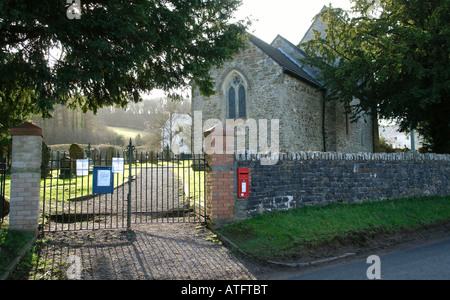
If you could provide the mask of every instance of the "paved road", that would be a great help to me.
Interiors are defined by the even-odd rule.
[[[450,280],[450,238],[430,243],[425,245],[402,251],[395,252],[379,256],[381,261],[380,269],[382,280]],[[283,279],[292,280],[367,280],[367,270],[374,264],[368,264],[365,259],[341,265],[328,267],[318,270],[292,276]]]

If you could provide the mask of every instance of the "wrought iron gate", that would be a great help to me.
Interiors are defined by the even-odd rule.
[[[125,151],[105,151],[89,148],[76,158],[65,152],[49,152],[45,157],[42,171],[44,179],[41,187],[42,211],[41,227],[45,231],[63,231],[129,228],[133,224],[160,223],[202,223],[206,221],[205,191],[205,155],[184,154],[176,155],[169,151],[138,153],[132,145],[130,140],[130,144]],[[114,181],[114,194],[92,194],[93,176],[92,171],[95,166],[112,166]],[[87,166],[87,170],[82,170],[83,161]]]
[[[7,199],[6,186],[6,182],[8,163],[8,159],[9,158],[5,157],[6,158],[0,157],[0,224],[2,224],[4,220],[4,217],[9,214],[9,203]]]

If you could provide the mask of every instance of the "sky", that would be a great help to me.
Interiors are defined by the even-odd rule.
[[[251,33],[270,44],[275,37],[279,34],[297,46],[300,41],[311,25],[314,16],[318,14],[323,7],[331,3],[333,7],[338,7],[349,10],[352,6],[350,0],[243,0],[243,4],[235,16],[238,19],[242,19],[248,16],[252,19],[256,19],[249,31]]]

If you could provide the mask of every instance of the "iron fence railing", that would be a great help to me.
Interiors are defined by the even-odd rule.
[[[7,183],[7,175],[8,165],[9,161],[8,158],[0,158],[0,219],[1,217],[0,222],[3,224],[5,218],[9,213],[9,203],[6,185]]]
[[[127,228],[133,224],[156,223],[204,223],[206,218],[205,191],[205,155],[175,155],[168,151],[158,153],[152,152],[138,153],[131,144],[126,151],[117,151],[113,153],[88,151],[80,152],[78,158],[65,152],[50,152],[46,155],[42,169],[41,198],[42,211],[41,228],[45,231],[64,231]],[[92,188],[94,184],[94,167],[110,167],[114,185],[112,194],[94,194]]]

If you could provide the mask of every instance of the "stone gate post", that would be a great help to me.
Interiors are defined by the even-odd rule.
[[[26,123],[10,130],[12,138],[11,190],[10,195],[10,222],[9,229],[16,230],[37,232],[38,228],[40,195],[40,180],[41,174],[40,170],[42,154],[42,137],[43,139],[42,129],[30,123]]]

